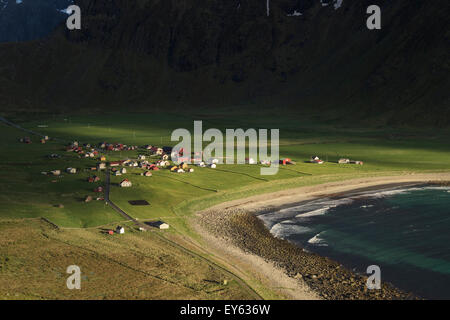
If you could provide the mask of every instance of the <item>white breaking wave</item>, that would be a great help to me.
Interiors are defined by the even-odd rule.
[[[450,191],[450,187],[446,186],[428,186],[421,189],[430,190],[443,190]]]
[[[362,193],[360,194],[371,198],[382,198],[394,195],[401,194],[409,193],[414,191],[431,190],[441,190],[446,191],[444,190],[450,191],[450,187],[442,186],[427,186],[423,187],[416,187],[397,189],[380,191],[376,192],[371,191]],[[352,198],[358,198],[356,197],[358,196],[354,197]]]
[[[291,224],[287,224],[282,222],[274,225],[270,230],[271,234],[278,238],[284,239],[287,236],[294,234],[302,234],[307,233],[311,231],[309,228],[297,225]]]
[[[309,218],[326,214],[331,209],[343,205],[351,204],[356,200],[360,201],[368,198],[377,199],[410,192],[424,190],[442,190],[450,193],[450,187],[444,186],[424,186],[422,187],[399,187],[391,189],[387,189],[378,191],[369,191],[361,192],[351,195],[346,198],[338,199],[325,198],[313,200],[303,204],[259,216],[266,226],[275,237],[284,238],[291,235],[309,233],[312,229],[302,226],[296,224],[307,221]],[[308,243],[316,245],[328,245],[317,235],[307,241]],[[360,208],[370,208],[374,206],[370,204],[360,205]]]
[[[294,217],[298,218],[303,218],[315,216],[322,215],[326,213],[331,207],[332,206],[327,206],[325,207],[311,211],[304,213],[299,214]]]
[[[328,245],[320,236],[321,233],[319,233],[315,235],[315,236],[308,240],[308,243],[313,245],[320,246],[328,246]]]
[[[354,199],[348,198],[343,198],[345,199],[333,200],[329,200],[321,202],[321,206],[317,209],[306,212],[301,213],[297,215],[296,214],[296,218],[304,218],[321,215],[325,214],[326,212],[332,208],[338,207],[338,206],[352,203]],[[323,205],[323,204],[328,204],[324,206]],[[302,208],[301,206],[297,208]]]

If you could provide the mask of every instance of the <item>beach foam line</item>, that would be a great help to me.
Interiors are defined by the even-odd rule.
[[[441,190],[445,191],[450,192],[450,187],[444,186],[425,186],[423,187],[414,187],[395,189],[391,190],[387,190],[375,192],[372,191],[364,192],[355,196],[350,197],[353,198],[366,197],[375,198],[382,198],[394,195],[413,192],[413,191],[430,190]]]
[[[350,204],[358,200],[383,198],[393,196],[399,194],[423,190],[441,190],[450,192],[450,187],[446,186],[432,186],[426,185],[419,187],[401,187],[386,189],[381,189],[377,191],[372,190],[358,193],[339,199],[332,199],[328,197],[312,200],[302,204],[272,212],[260,215],[259,217],[274,236],[283,239],[291,235],[300,234],[311,232],[312,230],[300,225],[302,221],[306,221],[310,218],[326,214],[331,209],[343,205]],[[362,204],[359,208],[369,208],[374,206],[371,204]],[[310,239],[314,245],[317,238]]]
[[[321,208],[311,211],[304,213],[299,214],[294,217],[298,218],[304,218],[321,215],[324,215],[328,210],[332,208],[332,206],[327,206],[322,208]]]
[[[332,200],[328,198],[326,201],[321,201],[314,204],[315,208],[314,210],[303,212],[295,216],[297,218],[304,218],[321,215],[325,214],[328,211],[333,208],[335,208],[341,205],[351,204],[354,200],[353,199],[349,197],[350,198],[345,198],[337,200]],[[302,209],[302,207],[300,206],[296,208]]]

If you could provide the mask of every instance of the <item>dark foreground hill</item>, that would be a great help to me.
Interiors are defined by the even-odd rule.
[[[4,110],[126,110],[147,111],[164,109],[203,110],[235,106],[257,111],[278,109],[282,112],[317,115],[327,119],[360,121],[364,122],[447,126],[450,122],[450,57],[450,38],[449,5],[447,0],[422,1],[418,0],[346,0],[336,9],[336,1],[302,0],[270,0],[270,16],[266,15],[266,0],[122,0],[108,1],[78,0],[83,16],[81,31],[68,31],[62,27],[49,39],[25,43],[0,45],[0,99]],[[371,31],[366,28],[366,7],[377,3],[382,9],[382,30]],[[303,15],[289,16],[296,11]]]

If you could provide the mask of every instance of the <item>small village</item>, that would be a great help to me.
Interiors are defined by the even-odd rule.
[[[63,151],[67,153],[75,153],[79,159],[88,159],[97,161],[96,165],[83,168],[68,167],[64,169],[59,168],[41,172],[42,175],[52,176],[62,178],[64,173],[74,175],[80,172],[86,172],[90,173],[85,183],[93,184],[92,194],[86,195],[83,201],[87,203],[94,201],[105,201],[105,193],[108,186],[100,177],[100,172],[105,172],[115,177],[119,176],[123,177],[120,182],[114,185],[120,188],[132,188],[133,184],[130,170],[139,169],[138,175],[144,177],[152,177],[154,172],[161,170],[167,170],[175,174],[194,173],[194,166],[205,168],[215,169],[222,162],[216,158],[211,158],[204,161],[202,154],[192,152],[191,156],[186,156],[184,150],[175,151],[172,147],[147,145],[141,146],[131,146],[120,143],[101,142],[95,145],[87,143],[83,144],[74,141],[64,147]],[[133,151],[138,152],[137,157],[107,161],[109,156],[127,151]],[[245,164],[271,166],[271,161],[266,159],[256,160],[252,158],[245,158]],[[340,158],[336,163],[346,165],[363,165],[363,161]],[[163,230],[168,229],[169,225],[162,221],[150,222],[150,226]],[[296,162],[289,158],[283,158],[278,161],[280,166],[296,165]],[[326,162],[318,156],[311,156],[310,160],[304,163],[322,164]],[[126,231],[121,225],[114,230],[109,230],[107,234],[122,234]],[[24,137],[18,141],[27,144],[31,144],[33,140],[29,137]],[[53,153],[47,156],[50,160],[62,158],[60,154]],[[49,142],[49,136],[44,136],[38,141],[42,144]],[[178,160],[179,164],[172,161],[175,156]],[[141,226],[138,230],[146,231]],[[114,160],[118,156],[112,156]]]

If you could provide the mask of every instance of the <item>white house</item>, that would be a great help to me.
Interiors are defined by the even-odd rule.
[[[169,229],[169,224],[166,223],[162,221],[159,221],[152,223],[154,227],[161,229],[161,230],[165,229]]]
[[[169,224],[165,223],[163,223],[159,225],[159,228],[162,229],[169,229]]]
[[[118,226],[116,229],[116,233],[120,234],[124,234],[125,233],[125,229],[121,226]]]
[[[132,185],[131,181],[127,180],[129,179],[125,179],[119,184],[121,188],[122,187],[131,187]]]
[[[77,170],[76,168],[68,168],[67,167],[66,172],[72,174],[76,174]]]

